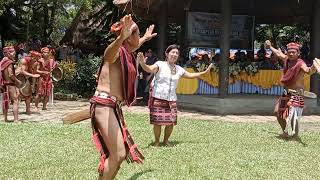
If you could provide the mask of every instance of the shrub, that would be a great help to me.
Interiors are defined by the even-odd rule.
[[[96,79],[95,75],[99,66],[101,62],[101,57],[94,57],[93,55],[89,55],[88,57],[81,60],[77,65],[77,74],[74,83],[74,92],[84,97],[88,97],[93,95],[94,92],[96,87]]]
[[[74,83],[74,78],[76,77],[76,73],[77,69],[76,68],[76,64],[72,62],[68,61],[61,61],[58,65],[63,71],[63,76],[61,80],[57,83],[55,83],[55,92],[70,93],[74,92],[72,87]]]

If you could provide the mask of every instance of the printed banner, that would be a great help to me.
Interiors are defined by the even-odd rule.
[[[197,12],[188,12],[188,35],[187,39],[190,46],[197,47],[201,47],[205,46],[209,47],[218,48],[220,43],[220,38],[222,23],[221,19],[220,14],[209,13]],[[232,22],[230,36],[230,43],[231,49],[252,49],[253,41],[253,37],[254,17],[250,16],[242,15],[232,15]]]

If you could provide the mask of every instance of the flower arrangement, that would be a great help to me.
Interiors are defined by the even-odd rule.
[[[218,73],[219,71],[219,65],[217,63],[213,62],[212,63],[211,71]]]
[[[233,77],[238,75],[243,71],[247,73],[249,75],[255,75],[259,70],[258,65],[254,63],[243,64],[239,63],[232,62],[230,63],[229,64],[229,76],[233,76]],[[208,67],[209,65],[205,63],[201,62],[198,62],[193,68],[196,72],[200,72],[205,71]],[[219,71],[219,66],[217,63],[213,62],[212,61],[212,65],[211,72],[215,72],[218,73]]]
[[[247,74],[250,75],[255,75],[258,71],[258,67],[255,63],[251,63],[247,65],[247,67],[246,65],[244,69]]]
[[[229,63],[229,76],[234,76],[238,75],[241,71],[240,64],[238,63]]]
[[[200,72],[205,71],[207,69],[208,65],[207,64],[202,62],[198,62],[195,66],[195,71]]]

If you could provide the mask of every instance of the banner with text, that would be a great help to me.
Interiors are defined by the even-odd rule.
[[[222,23],[220,14],[209,13],[197,12],[188,12],[188,35],[187,39],[190,46],[199,47],[207,46],[215,48],[218,48],[219,46]],[[254,17],[250,16],[242,15],[232,15],[232,22],[230,36],[230,43],[231,49],[252,49],[253,39]]]

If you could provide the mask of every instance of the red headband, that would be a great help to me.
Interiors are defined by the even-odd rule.
[[[3,48],[3,53],[9,53],[15,51],[14,47],[12,46],[7,46]]]
[[[49,48],[45,47],[41,49],[41,53],[49,53]]]
[[[300,45],[296,43],[290,42],[292,43],[288,43],[287,46],[287,50],[292,49],[294,49],[298,51],[300,50]]]
[[[41,54],[39,52],[35,51],[30,51],[30,56],[33,57],[41,57]]]

